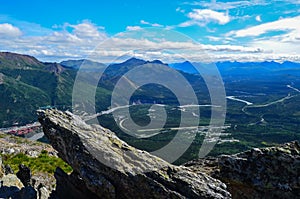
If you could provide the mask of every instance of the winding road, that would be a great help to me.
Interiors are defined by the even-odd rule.
[[[248,101],[241,99],[237,98],[237,96],[227,96],[226,98],[230,100],[241,102],[246,104],[242,109],[243,112],[248,115],[253,115],[245,110],[248,108],[255,108],[268,107],[268,106],[276,104],[292,98],[297,96],[300,94],[296,94],[292,95],[289,93],[288,95],[282,98],[266,104],[258,104],[256,105]],[[299,93],[300,93],[300,90],[290,85],[287,85],[287,87]],[[266,123],[265,119],[263,117],[264,114],[260,116],[260,120],[259,122]],[[255,123],[251,123],[250,125],[252,125],[258,123],[258,122]]]

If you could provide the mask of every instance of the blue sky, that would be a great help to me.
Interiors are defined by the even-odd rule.
[[[96,46],[103,46],[96,54],[103,60],[108,60],[126,53],[145,59],[160,59],[170,62],[176,61],[181,56],[193,61],[269,61],[284,61],[288,60],[300,62],[300,0],[272,1],[258,0],[248,1],[244,0],[240,1],[195,1],[163,0],[157,1],[143,0],[129,0],[121,2],[117,0],[103,1],[82,1],[34,0],[28,1],[18,0],[12,1],[0,0],[0,51],[10,51],[32,55],[44,61],[59,61],[67,59],[75,59],[84,58],[94,51]],[[204,52],[210,58],[208,59],[200,55]],[[137,52],[132,50],[143,47],[142,51]],[[177,51],[171,55],[165,51]],[[148,36],[154,32],[159,32],[154,36]],[[149,30],[149,26],[156,28]],[[186,35],[182,38],[180,34]],[[189,38],[195,40],[190,42]]]

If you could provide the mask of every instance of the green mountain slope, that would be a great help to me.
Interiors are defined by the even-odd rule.
[[[77,72],[77,68],[65,67],[57,63],[44,63],[31,56],[5,52],[0,52],[0,128],[11,126],[14,124],[25,124],[36,120],[36,116],[35,112],[39,107],[50,106],[54,106],[60,109],[67,109],[71,110],[72,102],[72,97],[73,87]],[[109,105],[111,92],[103,88],[98,88],[96,95],[96,105],[98,110],[105,110]],[[99,66],[103,67],[103,64],[96,64],[91,61],[93,67]],[[87,82],[86,86],[81,89],[89,90],[89,82]]]
[[[0,86],[0,126],[4,127],[9,126],[13,124],[24,124],[28,122],[35,121],[35,110],[42,106],[47,105],[51,103],[51,99],[48,94],[44,91],[36,87],[26,84],[21,81],[7,76],[3,76],[3,81]]]
[[[72,84],[72,79],[75,75],[71,76],[68,71],[58,64],[54,63],[42,63],[35,58],[30,56],[11,53],[4,53],[0,52],[0,72],[3,76],[3,80],[0,86],[1,105],[0,110],[0,127],[6,127],[15,124],[25,124],[36,119],[35,111],[40,107],[51,105],[51,106],[59,104],[70,105],[71,97],[71,89],[65,89],[70,88],[70,84]]]

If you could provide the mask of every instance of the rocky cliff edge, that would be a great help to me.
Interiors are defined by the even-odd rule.
[[[68,175],[59,170],[56,173],[58,184],[56,195],[65,197],[88,198],[230,198],[231,194],[226,189],[226,185],[219,180],[215,179],[204,173],[199,172],[195,173],[191,169],[184,166],[174,166],[161,159],[146,152],[130,146],[121,140],[109,130],[98,126],[91,126],[86,124],[78,117],[69,112],[63,112],[56,110],[42,110],[38,112],[39,116],[39,120],[43,127],[44,132],[53,147],[59,152],[58,155],[68,163],[74,170],[72,174]]]

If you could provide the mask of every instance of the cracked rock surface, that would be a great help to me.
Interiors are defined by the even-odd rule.
[[[300,147],[298,142],[291,142],[276,147],[260,148],[254,148],[248,151],[232,155],[222,155],[216,158],[207,158],[190,161],[184,165],[190,167],[195,172],[205,172],[211,176],[221,180],[227,184],[229,190],[234,198],[300,198]]]
[[[226,189],[226,185],[222,182],[202,172],[195,173],[191,169],[184,166],[175,166],[145,151],[139,150],[129,145],[120,139],[111,131],[100,126],[92,126],[85,123],[78,117],[69,112],[63,112],[52,109],[50,110],[41,110],[38,112],[39,116],[39,120],[43,127],[44,132],[53,147],[59,152],[58,156],[65,160],[73,169],[73,173],[70,175],[63,174],[61,170],[57,171],[56,176],[60,176],[65,182],[60,184],[65,185],[65,189],[57,189],[56,196],[71,193],[67,189],[79,192],[76,195],[81,198],[88,195],[91,198],[221,198],[231,198],[231,194]],[[68,195],[63,195],[63,197],[68,197]],[[80,183],[80,189],[77,188]],[[80,192],[85,193],[80,195]]]

